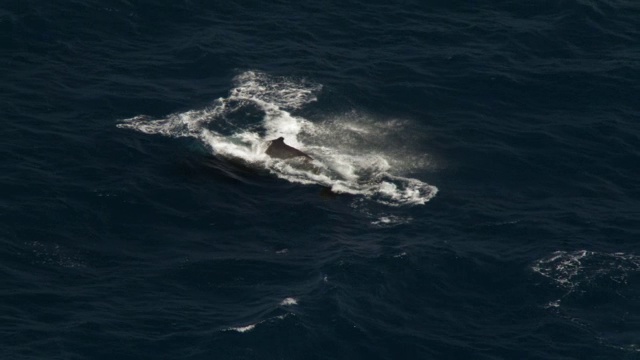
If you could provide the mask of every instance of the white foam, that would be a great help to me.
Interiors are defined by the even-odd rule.
[[[546,257],[538,260],[532,266],[532,270],[537,273],[551,280],[559,286],[571,290],[581,285],[602,279],[607,279],[623,285],[626,284],[629,273],[640,271],[640,256],[622,253],[607,253],[582,250],[569,252],[565,251],[557,251]]]
[[[286,313],[286,314],[275,316],[255,323],[244,326],[232,327],[222,330],[225,331],[234,331],[242,333],[244,333],[255,329],[257,325],[264,324],[262,323],[269,322],[273,322],[276,320],[282,320],[289,316],[293,315],[295,314],[290,313]]]
[[[548,309],[551,308],[559,308],[561,303],[561,299],[556,299],[558,300],[551,301],[544,307]]]
[[[410,217],[401,217],[393,215],[389,215],[387,216],[383,216],[379,217],[376,221],[372,221],[371,224],[382,227],[390,227],[409,223],[414,219]]]
[[[248,71],[237,76],[234,80],[235,85],[228,97],[218,99],[208,108],[172,114],[162,119],[155,119],[142,115],[122,120],[118,127],[137,130],[149,134],[157,134],[173,137],[192,137],[198,139],[216,155],[233,159],[267,170],[279,178],[295,183],[328,186],[333,192],[360,195],[375,201],[392,206],[425,204],[437,194],[438,189],[417,179],[405,177],[392,173],[405,168],[413,168],[426,162],[416,161],[416,154],[396,153],[397,143],[387,141],[386,136],[396,136],[408,122],[395,119],[384,121],[373,120],[353,112],[346,116],[317,123],[290,113],[314,101],[322,86],[307,81],[271,76],[260,72]],[[264,152],[268,145],[267,141],[283,136],[287,144],[309,153],[316,160],[310,165],[298,159],[281,160],[268,157]],[[260,111],[262,118],[258,120],[249,116],[242,116],[239,121],[236,115],[251,112]],[[240,123],[246,120],[254,123]]]
[[[638,336],[631,330],[623,328],[612,331],[609,325],[611,319],[627,318],[629,308],[602,306],[603,312],[584,311],[584,306],[593,307],[589,302],[583,303],[584,296],[598,288],[607,292],[610,298],[620,297],[630,299],[625,293],[628,286],[628,279],[640,271],[640,256],[632,254],[620,253],[611,253],[583,250],[575,251],[557,251],[545,257],[534,262],[531,269],[536,273],[551,281],[563,294],[557,299],[548,302],[543,308],[556,313],[589,330],[602,344],[628,351],[638,351],[637,345],[633,343],[624,344],[622,339],[634,339]],[[565,297],[571,300],[564,301]]]
[[[251,330],[255,329],[256,325],[257,324],[252,324],[247,326],[241,327],[232,327],[226,330],[241,332],[239,333],[244,333]]]
[[[290,297],[286,297],[288,298],[283,299],[280,304],[282,306],[286,306],[297,305],[298,303],[296,298]]]
[[[234,77],[235,88],[230,91],[231,97],[245,99],[251,99],[270,104],[277,108],[292,109],[298,109],[309,103],[317,100],[316,95],[322,88],[321,85],[309,82],[305,80],[299,80],[283,77],[270,76],[264,73],[255,71],[247,71]]]

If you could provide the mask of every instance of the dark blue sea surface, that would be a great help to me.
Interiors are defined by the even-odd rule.
[[[449,1],[294,1],[6,0],[0,3],[0,301],[0,359],[640,359],[640,3],[631,0],[513,1],[471,2]],[[272,158],[264,154],[270,140],[281,137],[314,160]]]

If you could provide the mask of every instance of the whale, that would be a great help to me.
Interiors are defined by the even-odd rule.
[[[299,157],[309,160],[314,160],[310,156],[299,150],[289,145],[285,144],[283,136],[271,141],[268,147],[265,152],[268,155],[273,158],[282,159],[289,159]]]
[[[270,144],[266,150],[265,153],[271,157],[284,160],[291,159],[302,159],[303,161],[297,164],[297,167],[311,172],[317,175],[321,172],[321,168],[315,164],[313,158],[305,153],[295,148],[284,143],[284,137],[280,137],[276,139],[269,141]],[[337,197],[339,194],[331,190],[331,188],[323,185],[320,196],[326,199],[331,199]]]

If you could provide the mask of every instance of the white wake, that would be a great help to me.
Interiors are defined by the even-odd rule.
[[[191,137],[199,140],[211,150],[214,155],[240,161],[247,165],[265,169],[280,178],[295,183],[320,185],[330,188],[333,192],[360,195],[375,201],[392,206],[425,204],[437,194],[438,188],[417,179],[400,176],[397,171],[403,168],[414,168],[428,165],[427,155],[397,154],[374,145],[390,141],[386,137],[397,133],[407,124],[396,120],[382,122],[351,114],[315,123],[291,113],[314,101],[323,86],[302,80],[271,76],[259,72],[247,71],[234,78],[235,85],[226,98],[219,98],[210,106],[204,109],[171,114],[164,118],[156,119],[142,115],[123,120],[116,126],[149,134],[158,134],[171,137]],[[312,167],[304,166],[300,160],[295,159],[283,160],[271,158],[264,153],[269,141],[280,136],[284,137],[286,143],[307,153],[314,159]]]

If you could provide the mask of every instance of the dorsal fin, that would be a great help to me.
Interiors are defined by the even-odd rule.
[[[274,158],[287,159],[297,157],[304,157],[308,159],[312,160],[312,158],[303,152],[299,150],[284,143],[284,137],[278,137],[280,138],[271,141],[271,143],[265,152],[268,155]]]

